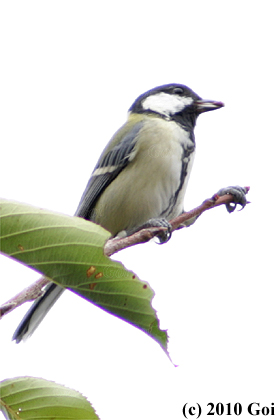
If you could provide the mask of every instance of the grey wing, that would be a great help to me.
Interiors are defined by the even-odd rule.
[[[102,154],[89,180],[76,211],[75,216],[76,216],[92,220],[91,215],[98,199],[102,193],[106,188],[118,175],[127,165],[129,162],[130,157],[135,147],[136,141],[136,136],[142,127],[143,123],[139,122],[126,134],[119,144],[118,144],[109,151]]]

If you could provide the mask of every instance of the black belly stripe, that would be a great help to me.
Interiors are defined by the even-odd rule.
[[[194,151],[195,149],[195,143],[193,143],[193,146],[189,147],[184,147],[182,144],[182,167],[180,177],[180,182],[178,187],[174,195],[170,197],[169,202],[166,208],[162,213],[161,216],[164,217],[168,218],[169,215],[172,214],[173,210],[176,205],[178,198],[179,195],[183,187],[185,180],[186,177],[188,173],[188,166],[190,161],[190,157]],[[193,140],[194,142],[194,139],[190,139]]]

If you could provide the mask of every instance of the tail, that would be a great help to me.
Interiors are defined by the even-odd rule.
[[[30,337],[42,321],[48,312],[58,299],[65,289],[52,283],[46,287],[44,295],[43,295],[36,300],[30,308],[24,317],[14,333],[12,339],[17,343]]]

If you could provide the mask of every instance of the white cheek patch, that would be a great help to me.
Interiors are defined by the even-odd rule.
[[[161,92],[157,94],[150,96],[143,100],[142,105],[144,110],[150,110],[158,113],[168,117],[177,113],[184,109],[187,106],[193,104],[193,99],[190,97],[182,97],[178,95],[173,95]]]

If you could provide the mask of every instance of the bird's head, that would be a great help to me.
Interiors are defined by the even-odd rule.
[[[135,113],[155,114],[167,120],[173,120],[184,126],[195,125],[196,118],[201,113],[221,108],[225,105],[221,102],[209,100],[204,100],[189,88],[181,84],[167,84],[150,90],[138,97],[129,109],[130,112]]]

